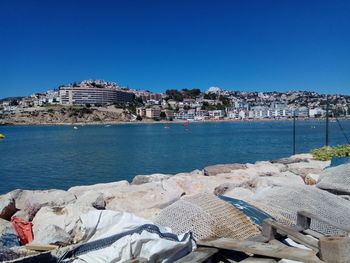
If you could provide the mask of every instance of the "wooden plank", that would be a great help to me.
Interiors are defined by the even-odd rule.
[[[198,244],[200,246],[204,246],[237,251],[258,255],[266,256],[281,259],[287,259],[300,261],[308,263],[318,263],[323,262],[316,255],[315,251],[297,248],[291,247],[286,246],[281,243],[279,244],[263,243],[251,241],[243,240],[244,241],[230,239],[226,238],[222,238],[214,240],[207,240],[199,241]]]
[[[34,244],[28,244],[30,245],[25,245],[26,249],[30,250],[43,251],[48,251],[53,250],[59,248],[59,246],[55,245],[44,245],[36,244],[38,245]]]
[[[318,240],[315,239],[298,232],[293,228],[285,226],[271,219],[265,219],[264,222],[263,229],[262,233],[270,240],[274,239],[274,237],[276,232],[276,230],[279,234],[288,236],[288,237],[297,242],[317,251],[318,249]]]
[[[303,230],[303,233],[307,234],[314,237],[315,238],[319,239],[320,238],[323,236],[324,236],[324,235],[320,233],[310,229],[305,229],[307,230]]]
[[[175,263],[199,263],[204,261],[211,257],[219,251],[220,250],[216,248],[204,247],[200,247],[198,248],[189,254],[182,258],[174,262]]]
[[[309,229],[310,227],[311,222],[311,218],[307,216],[300,211],[297,214],[297,226],[301,228],[303,230]]]
[[[342,236],[331,236],[326,235],[320,239],[320,255],[322,259],[326,262],[339,263],[346,263],[350,262],[350,253],[349,255],[350,247],[350,237],[344,235]]]
[[[298,214],[302,215],[309,218],[314,219],[318,221],[329,225],[335,227],[339,229],[347,232],[350,233],[350,228],[348,227],[344,227],[343,225],[339,224],[338,223],[319,216],[313,214],[306,211],[299,211]]]

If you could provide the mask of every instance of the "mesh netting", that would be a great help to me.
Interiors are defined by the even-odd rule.
[[[246,201],[264,211],[274,217],[279,222],[289,225],[295,225],[297,217],[297,212],[303,210],[323,218],[327,219],[335,224],[350,228],[350,201],[344,199],[330,193],[311,186],[274,186],[255,195],[250,199]],[[312,220],[310,228],[324,234],[345,234],[344,232],[327,224]]]
[[[224,237],[243,240],[260,234],[258,227],[244,214],[230,204],[213,195],[207,194],[199,194],[192,196],[186,196],[162,210],[155,220],[155,222],[161,225],[170,227],[176,234],[180,234],[190,230],[195,238],[199,240],[202,239]]]
[[[329,168],[324,170],[319,179],[319,181],[317,185],[318,188],[330,191],[330,192],[340,194],[350,194],[350,164],[343,164],[345,165],[340,165],[335,167]]]

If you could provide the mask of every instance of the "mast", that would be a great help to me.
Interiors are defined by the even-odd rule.
[[[325,145],[328,146],[329,144],[329,107],[328,94],[326,97],[326,138],[325,138],[326,140]]]
[[[294,108],[293,119],[293,155],[297,154],[296,153],[296,113]]]

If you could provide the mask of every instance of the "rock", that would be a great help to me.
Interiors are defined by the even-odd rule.
[[[18,239],[18,238],[13,228],[12,223],[3,219],[0,219],[0,249],[6,247],[6,248],[10,248],[15,246],[19,246],[20,245]]]
[[[33,217],[30,216],[26,211],[22,210],[19,210],[12,216],[24,219],[27,221],[32,221]]]
[[[91,206],[84,206],[77,204],[73,203],[62,207],[53,207],[45,206],[40,209],[35,216],[32,222],[33,224],[33,231],[34,235],[40,231],[45,227],[49,225],[55,225],[60,228],[64,230],[67,234],[72,234],[73,230],[75,226],[78,221],[81,214],[96,209]]]
[[[15,200],[16,208],[26,211],[32,218],[38,210],[43,206],[63,206],[76,201],[75,195],[66,191],[62,190],[34,190],[36,191],[28,190],[16,190],[9,193]]]
[[[0,197],[0,218],[7,220],[11,220],[11,216],[16,212],[15,200],[8,195],[7,195]]]
[[[61,228],[56,225],[50,224],[46,225],[40,225],[35,228],[34,235],[34,240],[29,244],[50,244],[63,243],[68,244],[72,241],[72,237],[65,231]]]
[[[289,158],[296,159],[301,159],[312,160],[314,158],[312,154],[308,153],[303,153],[305,154],[296,154],[289,157]]]
[[[298,175],[302,176],[306,176],[312,174],[321,174],[322,172],[322,170],[321,169],[311,168],[291,168],[287,169],[287,170]]]
[[[294,158],[282,158],[280,159],[272,160],[269,162],[273,163],[277,163],[286,165],[288,164],[304,162],[308,162],[308,159]]]
[[[215,176],[218,174],[229,173],[233,170],[241,169],[245,169],[248,167],[244,164],[218,164],[220,165],[209,166],[204,168],[204,175],[207,176]]]
[[[4,234],[15,234],[15,232],[13,228],[12,223],[6,220],[0,218],[0,236]]]
[[[330,161],[323,161],[313,160],[309,160],[309,162],[293,163],[287,165],[287,169],[289,170],[293,170],[296,169],[300,170],[304,169],[304,171],[308,171],[306,170],[312,171],[312,169],[315,170],[321,171],[330,165]]]
[[[83,194],[78,196],[76,203],[76,205],[85,206],[90,206],[100,210],[105,209],[106,203],[104,199],[103,194],[92,190],[90,191],[84,192]]]
[[[315,179],[308,175],[302,177],[306,185],[315,185],[317,182]]]
[[[253,195],[254,195],[254,192],[250,190],[243,187],[238,187],[234,188],[225,192],[224,196],[237,199],[244,199],[248,198]]]
[[[147,215],[148,219],[153,217],[159,210],[171,204],[179,199],[183,193],[183,189],[176,184],[175,182],[167,180],[163,180],[165,181],[146,183],[148,184],[136,185],[130,185],[129,187],[122,189],[114,194],[114,196],[106,199],[107,202],[106,209],[113,210],[118,210],[126,212],[132,213],[141,217]],[[149,210],[146,212],[144,211]]]
[[[84,194],[85,192],[94,191],[98,193],[102,193],[104,198],[107,199],[105,198],[113,197],[113,195],[121,190],[129,187],[129,182],[125,180],[122,181],[109,183],[81,186],[76,186],[69,189],[68,192],[75,195],[77,197]]]
[[[194,175],[199,176],[203,176],[204,174],[203,170],[201,170],[195,169],[197,170],[192,170],[194,171],[187,173],[189,172],[185,173],[179,173],[174,176],[196,176]]]
[[[152,182],[156,182],[164,180],[169,178],[172,175],[162,174],[153,174],[149,175],[139,175],[135,176],[131,183],[133,185],[137,185]]]
[[[350,171],[350,163],[348,163],[325,169],[320,176],[317,185],[318,188],[329,191],[329,192],[340,195],[350,195],[350,181],[349,177]]]

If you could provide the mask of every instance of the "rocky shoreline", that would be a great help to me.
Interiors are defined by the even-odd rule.
[[[330,162],[317,161],[309,154],[299,154],[287,158],[271,161],[257,162],[253,164],[229,164],[209,166],[202,170],[197,170],[187,173],[180,173],[175,175],[163,174],[141,175],[136,176],[131,183],[123,181],[101,184],[72,187],[66,191],[62,190],[15,190],[0,196],[0,219],[1,223],[0,234],[10,231],[12,225],[9,221],[14,216],[33,222],[34,243],[47,244],[58,242],[69,244],[79,242],[82,238],[79,233],[78,221],[80,215],[89,211],[99,209],[105,209],[129,212],[143,218],[152,220],[164,209],[184,196],[206,193],[225,196],[244,200],[253,196],[264,188],[276,185],[312,185],[316,183],[318,176]]]

